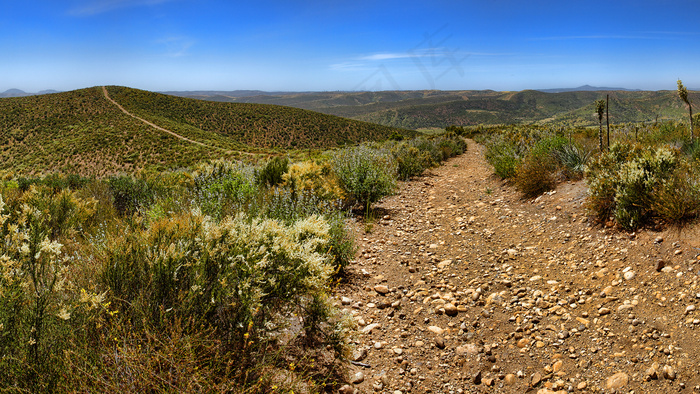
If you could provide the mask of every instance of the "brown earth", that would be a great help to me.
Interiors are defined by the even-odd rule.
[[[342,388],[340,392],[381,393],[549,393],[554,392],[597,393],[603,392],[638,393],[700,392],[700,343],[698,337],[700,322],[698,276],[700,272],[700,226],[656,232],[649,230],[627,233],[601,227],[585,215],[586,185],[582,182],[561,184],[557,191],[532,200],[522,200],[516,190],[498,179],[484,159],[484,148],[470,140],[468,152],[416,180],[402,184],[400,192],[376,205],[379,216],[373,225],[358,229],[359,254],[349,269],[349,282],[338,289],[338,298],[359,324],[349,379],[355,383]]]

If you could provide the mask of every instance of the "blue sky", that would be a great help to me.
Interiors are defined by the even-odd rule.
[[[678,77],[690,88],[700,88],[700,0],[658,1],[522,1],[506,0],[450,1],[312,0],[308,1],[140,0],[0,0],[0,92],[13,87],[32,92],[46,89],[69,90],[104,84],[121,85],[150,90],[222,90],[255,89],[271,91],[462,89],[516,90],[587,85],[674,91]]]

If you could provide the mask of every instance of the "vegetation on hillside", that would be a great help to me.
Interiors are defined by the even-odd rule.
[[[178,97],[122,87],[108,87],[109,94],[128,110],[148,120],[189,137],[189,133],[193,130],[224,137],[235,142],[257,148],[274,149],[288,149],[329,148],[368,141],[385,140],[393,133],[397,132],[407,136],[414,136],[415,132],[388,127],[290,107],[271,105],[211,102]]]
[[[575,91],[552,93],[530,90],[516,92],[474,91],[395,91],[373,92],[329,92],[264,95],[249,97],[218,97],[217,100],[285,105],[392,126],[412,129],[429,128],[444,128],[451,125],[465,126],[523,124],[546,124],[571,127],[598,125],[593,102],[606,93],[610,93],[610,108],[611,122],[616,123],[680,120],[687,114],[674,91]],[[697,102],[700,97],[699,92],[689,92],[689,96]],[[199,98],[211,98],[200,94]]]
[[[101,177],[121,173],[134,173],[144,169],[153,171],[189,167],[206,160],[251,158],[279,154],[280,149],[321,149],[360,142],[388,139],[394,132],[408,136],[415,133],[292,108],[250,104],[209,103],[118,87],[109,87],[110,96],[126,108],[159,126],[207,146],[192,143],[156,129],[125,114],[105,98],[100,87],[63,93],[28,97],[0,99],[0,170],[31,176],[52,173],[76,174]]]

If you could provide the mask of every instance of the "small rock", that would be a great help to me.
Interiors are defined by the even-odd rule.
[[[561,360],[557,360],[552,366],[552,371],[555,373],[560,372],[563,366],[563,361]]]
[[[629,381],[629,376],[623,372],[619,372],[609,377],[606,381],[605,385],[607,389],[619,389],[627,385]]]
[[[443,349],[446,347],[444,339],[441,337],[437,337],[435,340],[435,344],[439,349]]]
[[[624,273],[623,276],[625,280],[632,280],[636,275],[637,274],[633,271],[628,271]]]
[[[687,314],[695,310],[696,308],[694,304],[689,304],[685,309],[685,314]]]
[[[443,269],[448,266],[452,263],[452,260],[444,260],[437,264],[437,267],[441,269]]]
[[[364,375],[362,372],[358,372],[354,374],[351,379],[351,383],[355,384],[359,384],[363,382],[364,380]]]
[[[351,304],[352,302],[353,301],[349,298],[344,296],[344,297],[341,298],[341,304],[346,306]]]
[[[381,327],[381,324],[379,323],[373,323],[364,327],[361,331],[364,333],[368,333],[372,331],[372,330],[376,328]]]
[[[542,380],[542,375],[540,372],[536,372],[532,375],[531,382],[531,386],[537,386]]]
[[[456,354],[459,355],[475,355],[479,353],[479,349],[477,345],[473,344],[468,344],[466,345],[460,346],[455,349]]]
[[[662,243],[664,239],[662,238],[664,237],[658,236],[657,236],[654,241],[654,243],[658,244]]]
[[[660,273],[665,266],[665,262],[663,260],[659,259],[656,264],[655,270]]]
[[[346,384],[341,387],[338,392],[340,394],[352,394],[356,393],[356,389],[355,389],[351,386]]]
[[[676,373],[674,369],[671,365],[664,365],[662,372],[664,378],[670,380],[674,380],[676,377]]]
[[[356,361],[357,362],[361,361],[367,357],[367,349],[363,348],[361,349],[355,349],[352,354],[352,361]]]
[[[443,306],[443,307],[445,314],[449,316],[455,316],[458,314],[459,310],[453,304],[449,303],[448,303]]]
[[[375,349],[381,349],[383,346],[384,345],[380,342],[378,341],[373,344],[373,345]]]
[[[474,384],[478,385],[481,384],[482,380],[482,375],[481,371],[478,371],[474,376],[472,380]]]
[[[484,384],[485,385],[489,387],[493,385],[494,381],[494,379],[492,378],[483,378],[482,381]]]
[[[578,391],[579,390],[582,390],[586,388],[587,386],[587,382],[585,381],[580,382],[577,386]]]
[[[504,380],[507,385],[512,385],[516,383],[517,381],[517,376],[511,373],[506,375]]]
[[[375,291],[380,294],[387,294],[389,291],[388,287],[385,285],[378,285],[374,287],[374,289]]]
[[[657,363],[653,363],[651,367],[646,370],[645,375],[645,380],[649,381],[650,380],[654,380],[659,378],[659,364]]]
[[[435,326],[430,326],[429,325],[428,330],[438,335],[442,335],[443,334],[445,330],[439,327]]]
[[[611,310],[609,308],[603,307],[598,310],[599,315],[602,316],[607,315],[611,313]]]

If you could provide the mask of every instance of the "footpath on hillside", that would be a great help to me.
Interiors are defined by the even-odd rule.
[[[125,114],[138,120],[160,131],[171,135],[179,139],[186,141],[190,143],[217,150],[218,149],[224,151],[229,154],[233,153],[228,150],[196,141],[164,128],[157,125],[128,111],[122,106],[109,96],[106,86],[102,86],[102,90],[105,98],[121,110]]]
[[[513,187],[496,178],[484,158],[484,148],[470,140],[467,153],[402,186],[400,192],[376,205],[378,216],[374,225],[358,227],[358,255],[349,268],[348,282],[337,290],[339,302],[359,323],[350,373],[351,384],[340,392],[381,393],[549,393],[553,392],[598,393],[649,393],[700,392],[700,344],[698,337],[700,322],[698,276],[700,272],[700,234],[698,227],[629,233],[606,229],[588,219],[585,211],[586,185],[582,182],[561,184],[556,191],[532,200],[522,200]]]

